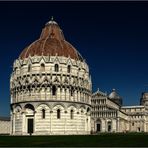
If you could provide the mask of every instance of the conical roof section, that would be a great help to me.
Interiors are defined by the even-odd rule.
[[[64,35],[58,24],[52,19],[47,23],[46,24],[44,28],[43,28],[39,39],[35,41],[24,49],[20,55],[19,58],[22,59],[28,58],[30,56],[36,56],[34,55],[41,56],[60,56],[69,57],[73,59],[83,61],[83,59],[79,52],[68,42],[65,40]]]

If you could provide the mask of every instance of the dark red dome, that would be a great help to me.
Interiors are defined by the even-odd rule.
[[[66,41],[62,32],[60,28],[56,22],[52,20],[45,25],[45,26],[42,31],[40,38],[34,42],[24,49],[20,55],[20,59],[24,59],[29,57],[30,56],[36,56],[34,55],[41,56],[60,56],[69,57],[76,60],[80,60],[82,61],[83,59],[81,55],[79,53],[71,44]]]

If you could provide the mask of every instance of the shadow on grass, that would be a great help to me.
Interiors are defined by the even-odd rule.
[[[116,147],[114,146],[123,147],[147,147],[148,145],[148,134],[146,133],[125,133],[127,134],[119,133],[103,133],[105,134],[91,135],[81,135],[57,136],[0,136],[0,146],[4,146],[25,147],[48,147],[55,147],[53,146],[60,147],[96,147],[100,146],[109,147]]]

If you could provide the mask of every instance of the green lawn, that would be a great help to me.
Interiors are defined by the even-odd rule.
[[[147,147],[148,145],[148,134],[144,133],[131,133],[125,134],[121,133],[123,134],[105,134],[93,135],[81,136],[83,135],[77,136],[0,136],[0,146],[13,146],[17,147],[18,146],[22,146],[26,147],[28,146],[41,147],[46,146],[51,147],[49,146],[55,147],[53,146],[59,147],[61,146],[66,147],[64,146],[73,147],[91,147],[95,146],[108,147],[113,147],[118,146],[127,147],[131,146],[131,147],[135,146],[136,147],[140,147],[144,146]]]

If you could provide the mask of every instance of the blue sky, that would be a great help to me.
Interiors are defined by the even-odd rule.
[[[1,67],[0,82],[1,82],[0,89],[0,116],[9,116],[10,103],[9,84],[10,75],[12,70],[13,62],[19,55],[24,48],[39,37],[42,29],[50,19],[52,15],[63,31],[66,39],[68,41],[77,49],[86,60],[90,67],[90,72],[92,77],[93,87],[93,91],[96,91],[98,87],[99,89],[110,94],[111,91],[114,87],[123,98],[123,105],[134,105],[139,104],[142,91],[148,91],[148,80],[148,6],[148,2],[0,2],[0,51],[1,55],[0,60]]]

